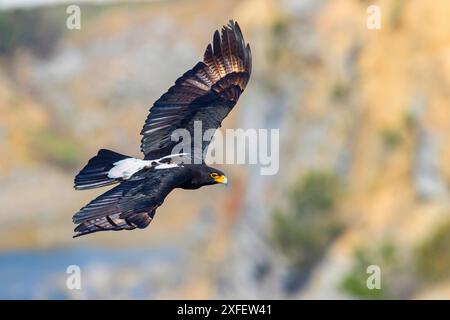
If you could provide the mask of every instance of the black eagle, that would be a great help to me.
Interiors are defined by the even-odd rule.
[[[176,188],[189,189],[197,189],[203,186],[220,183],[227,184],[227,178],[220,170],[209,167],[205,163],[202,156],[208,147],[209,141],[202,141],[200,152],[189,145],[185,154],[173,154],[174,147],[179,145],[180,141],[174,141],[172,134],[176,129],[186,129],[193,137],[195,124],[201,123],[201,133],[217,129],[236,103],[249,81],[252,66],[250,46],[245,43],[239,25],[232,20],[220,31],[214,33],[213,42],[207,46],[203,60],[176,80],[175,84],[155,102],[150,111],[142,130],[141,150],[144,154],[144,160],[134,158],[102,148],[88,163],[75,178],[75,190],[85,190],[120,183],[92,201],[73,216],[73,222],[77,224],[75,237],[101,231],[130,230],[147,227],[153,219],[156,209],[161,205],[168,194]],[[177,162],[174,158],[186,158],[198,160],[189,162]]]

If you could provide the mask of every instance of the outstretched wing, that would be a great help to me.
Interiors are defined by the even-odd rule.
[[[79,225],[74,229],[76,237],[100,231],[109,231],[130,230],[147,227],[153,219],[156,210],[163,202],[165,198],[178,184],[183,183],[186,176],[182,168],[173,168],[169,170],[153,170],[146,172],[122,183],[114,188],[101,195],[92,201],[73,216],[73,222]]]
[[[213,38],[213,44],[208,45],[205,52],[203,62],[200,62],[178,79],[172,87],[155,102],[149,113],[142,131],[141,149],[147,159],[153,159],[170,154],[172,150],[180,141],[172,141],[172,133],[178,129],[186,129],[193,141],[194,137],[194,123],[201,124],[202,135],[208,129],[217,129],[236,103],[247,84],[251,73],[251,53],[249,45],[245,43],[239,25],[231,20],[228,25],[223,27],[220,34],[216,31]],[[182,151],[197,155],[205,151],[210,142],[205,140],[199,153],[191,148]]]

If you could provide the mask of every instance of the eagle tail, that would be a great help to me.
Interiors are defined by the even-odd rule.
[[[74,188],[78,190],[84,190],[96,188],[106,186],[118,182],[118,179],[114,178],[110,178],[108,175],[109,171],[114,167],[114,163],[119,161],[130,157],[110,150],[104,149],[99,150],[97,155],[90,159],[86,166],[81,170],[75,178],[74,183]]]

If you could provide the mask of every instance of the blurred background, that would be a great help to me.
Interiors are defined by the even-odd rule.
[[[81,30],[66,29],[68,2],[48,0],[0,1],[0,298],[51,299],[123,298],[150,299],[179,298],[232,298],[347,299],[450,298],[450,107],[450,2],[443,0],[422,1],[308,0],[173,0],[141,2],[81,2]],[[73,176],[100,147],[139,157],[140,131],[151,104],[200,59],[215,30],[232,19],[237,19],[253,51],[253,75],[237,106],[224,123],[224,128],[278,128],[280,132],[280,172],[273,176],[261,176],[258,166],[222,165],[230,180],[229,188],[211,187],[196,192],[176,191],[169,196],[149,228],[132,232],[104,233],[73,239],[72,214],[105,189],[80,192],[73,190]],[[81,267],[82,290],[66,289],[67,266],[76,265]],[[382,277],[380,290],[368,290],[366,284],[368,265],[379,265]],[[366,9],[373,3],[381,8],[381,30],[368,30]]]

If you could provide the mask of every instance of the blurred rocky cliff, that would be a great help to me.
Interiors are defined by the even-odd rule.
[[[47,280],[37,279],[30,297],[104,298],[108,297],[169,298],[450,298],[450,211],[449,202],[450,156],[450,110],[447,105],[450,92],[450,4],[446,1],[374,1],[381,8],[381,30],[370,30],[366,28],[367,8],[373,2],[360,0],[313,1],[275,0],[215,1],[193,0],[100,5],[82,4],[82,30],[66,30],[64,5],[0,12],[0,240],[0,269],[11,272],[0,277],[13,292],[0,292],[1,297],[23,297],[23,289],[14,285],[14,278],[33,271],[19,263],[47,261],[36,265]],[[176,191],[168,198],[147,230],[120,233],[101,233],[73,240],[71,215],[101,191],[75,192],[72,187],[73,176],[98,149],[103,147],[139,157],[140,130],[151,104],[183,73],[197,62],[214,31],[230,19],[237,19],[252,49],[254,65],[252,79],[236,108],[224,124],[224,128],[278,128],[280,132],[280,172],[275,176],[261,176],[258,166],[223,165],[231,180],[229,188],[205,188],[198,192]],[[64,288],[65,263],[86,265],[89,282],[82,293],[66,292]],[[368,265],[378,265],[382,272],[382,290],[369,290],[365,287]]]

